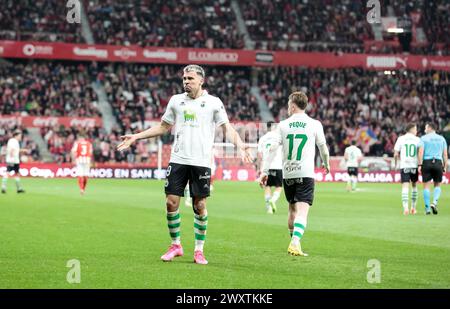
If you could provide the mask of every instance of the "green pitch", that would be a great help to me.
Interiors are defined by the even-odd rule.
[[[165,216],[163,182],[138,180],[90,180],[85,197],[79,195],[76,180],[22,179],[26,195],[17,195],[10,180],[8,193],[0,196],[0,288],[450,288],[450,186],[443,186],[439,215],[424,216],[421,191],[417,216],[404,217],[401,213],[400,184],[359,184],[360,192],[346,193],[344,184],[317,184],[315,204],[311,209],[307,228],[302,244],[309,257],[291,257],[286,252],[289,241],[287,226],[287,208],[283,195],[278,204],[279,212],[274,215],[265,214],[262,190],[254,183],[217,182],[208,206],[209,218],[205,254],[210,264],[205,266],[193,264],[193,211],[181,204],[181,234],[185,255],[165,264],[159,259],[170,243]],[[69,284],[66,280],[67,262],[72,259],[79,259],[81,268],[81,284]],[[367,274],[371,269],[367,264],[370,259],[379,260],[381,269],[381,283],[367,283]]]

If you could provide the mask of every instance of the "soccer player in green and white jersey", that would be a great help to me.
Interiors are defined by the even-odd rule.
[[[170,99],[160,124],[139,133],[122,136],[123,141],[118,147],[119,152],[126,149],[139,139],[151,138],[162,135],[170,131],[174,127],[175,140],[172,148],[170,161],[167,171],[167,177],[165,186],[167,221],[172,243],[168,250],[161,258],[165,262],[171,261],[176,257],[184,254],[181,244],[180,231],[181,222],[179,211],[180,198],[184,195],[185,186],[189,183],[191,196],[193,200],[195,245],[194,254],[194,262],[198,264],[207,264],[208,262],[204,256],[203,251],[208,221],[206,205],[206,200],[210,193],[211,167],[211,160],[215,128],[220,127],[233,144],[237,147],[242,160],[246,163],[252,163],[253,159],[249,150],[242,141],[233,127],[229,122],[223,103],[219,98],[211,95],[202,88],[205,80],[205,73],[203,68],[197,65],[188,65],[183,70],[183,81],[184,93],[173,95]]]
[[[416,136],[417,134],[417,124],[411,123],[406,126],[406,133],[398,138],[394,147],[394,163],[396,168],[398,160],[400,159],[400,164],[402,188],[402,197],[403,215],[416,214],[416,206],[418,195],[417,183],[418,181],[418,147],[420,143],[420,138]],[[411,203],[411,210],[409,210],[408,199],[409,201],[409,185],[410,181],[412,186]]]
[[[260,186],[266,185],[270,166],[276,154],[276,150],[281,144],[282,150],[283,172],[283,183],[285,195],[289,205],[288,227],[291,234],[291,241],[288,249],[288,253],[295,256],[308,256],[302,251],[300,243],[306,228],[309,209],[312,205],[314,196],[315,160],[315,147],[318,147],[325,168],[325,172],[329,173],[330,168],[329,161],[329,153],[326,142],[322,124],[318,121],[308,116],[305,112],[308,102],[307,96],[302,92],[294,92],[289,96],[288,107],[289,118],[280,122],[275,132],[273,144],[267,157],[263,162],[262,173],[260,179]]]

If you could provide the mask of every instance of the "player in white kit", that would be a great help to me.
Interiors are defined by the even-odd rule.
[[[179,204],[187,183],[189,183],[191,197],[193,198],[195,245],[194,254],[194,262],[198,264],[208,264],[203,253],[203,247],[206,236],[207,222],[206,198],[210,195],[211,159],[216,126],[220,127],[228,138],[237,148],[242,160],[246,163],[251,163],[253,159],[248,148],[244,144],[236,131],[230,124],[222,101],[217,97],[210,95],[206,90],[202,89],[205,77],[204,69],[197,65],[188,65],[183,70],[183,85],[185,92],[171,97],[160,124],[145,131],[135,134],[126,135],[122,137],[123,141],[118,147],[119,151],[126,149],[132,145],[136,140],[160,136],[170,131],[173,126],[175,138],[172,148],[165,186],[167,218],[172,243],[167,252],[160,258],[164,261],[172,261],[175,257],[184,255],[180,237],[180,223]]]
[[[2,182],[2,186],[1,193],[6,194],[7,181],[9,176],[15,176],[16,185],[17,193],[25,193],[21,185],[19,172],[20,168],[20,152],[28,152],[24,149],[20,149],[20,142],[22,139],[22,133],[19,129],[13,132],[13,136],[8,140],[6,154],[6,158],[7,170],[3,177]]]
[[[397,163],[400,158],[400,165],[402,188],[402,197],[403,215],[416,214],[416,207],[418,195],[417,183],[418,181],[418,147],[420,143],[420,138],[416,136],[417,134],[417,125],[413,123],[407,125],[405,134],[399,137],[396,142],[394,148],[394,160],[395,168],[397,168]],[[412,186],[411,201],[411,210],[409,210],[409,186],[410,182]]]
[[[345,149],[344,158],[346,162],[346,165],[349,177],[347,184],[347,189],[349,192],[352,191],[356,191],[358,172],[359,163],[363,156],[361,151],[356,145],[356,141],[352,140],[352,145],[348,147]]]
[[[276,155],[269,168],[269,173],[267,183],[264,189],[264,193],[266,212],[272,214],[277,211],[276,203],[280,196],[282,189],[283,176],[282,175],[282,151],[281,147],[278,147]],[[268,156],[270,147],[271,147],[275,136],[276,125],[272,122],[268,122],[267,125],[268,132],[259,139],[258,146],[258,151],[261,155],[261,162],[263,162],[264,158]],[[271,186],[275,188],[272,196]]]
[[[275,136],[274,145],[270,148],[270,152],[267,158],[263,163],[263,171],[260,180],[261,186],[266,185],[270,166],[276,154],[277,147],[281,144],[282,150],[283,174],[283,183],[285,195],[289,205],[288,227],[291,234],[291,240],[288,250],[289,254],[297,256],[308,256],[301,249],[300,241],[306,228],[309,209],[312,206],[314,197],[315,157],[315,147],[318,147],[325,169],[325,173],[328,174],[330,170],[329,159],[329,153],[326,142],[322,124],[318,121],[308,116],[305,112],[308,102],[307,96],[302,92],[294,92],[289,96],[288,107],[289,118],[280,122],[275,132]]]

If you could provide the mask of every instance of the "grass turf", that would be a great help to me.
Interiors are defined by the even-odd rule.
[[[309,257],[291,257],[286,252],[289,241],[287,226],[287,206],[283,194],[278,203],[278,212],[273,215],[265,214],[263,191],[254,183],[216,182],[212,196],[208,201],[209,220],[205,254],[210,263],[206,266],[193,264],[193,210],[181,204],[181,234],[185,255],[167,264],[159,260],[170,243],[165,216],[163,182],[139,180],[89,180],[86,196],[79,196],[76,180],[62,179],[21,179],[28,193],[17,196],[10,179],[8,194],[0,196],[0,288],[270,288],[450,288],[450,212],[448,208],[450,197],[450,188],[443,185],[439,215],[424,216],[421,190],[417,216],[403,216],[401,209],[401,190],[399,184],[359,184],[360,192],[346,193],[344,183],[320,183],[316,185],[315,203],[310,212],[307,229],[302,244]],[[69,269],[66,265],[70,259],[78,259],[81,264],[81,284],[70,284],[65,280]],[[381,283],[373,284],[367,283],[368,262],[371,258],[381,262]]]

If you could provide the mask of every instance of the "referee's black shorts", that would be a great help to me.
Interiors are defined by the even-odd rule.
[[[442,182],[443,174],[443,164],[441,160],[433,159],[429,160],[425,160],[423,161],[422,170],[422,181],[424,182],[428,182],[432,180],[435,182]]]

